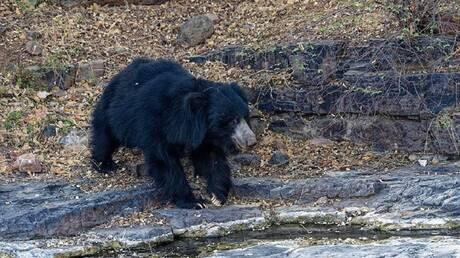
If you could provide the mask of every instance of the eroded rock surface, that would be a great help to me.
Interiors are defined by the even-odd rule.
[[[373,243],[355,244],[350,244],[344,243],[329,245],[327,244],[315,246],[306,246],[300,241],[292,241],[272,242],[264,243],[249,247],[229,251],[219,252],[208,257],[218,258],[245,257],[249,256],[254,257],[344,257],[345,254],[348,257],[444,257],[456,257],[460,256],[460,239],[454,238],[435,237],[426,239],[396,238]]]
[[[27,239],[39,237],[47,237],[71,235],[76,234],[108,221],[114,215],[126,214],[142,208],[155,198],[155,188],[148,186],[144,186],[122,191],[111,191],[96,193],[88,193],[83,191],[75,185],[62,182],[32,182],[28,183],[11,183],[0,185],[0,239]]]
[[[201,56],[190,57],[191,61],[201,63],[208,60],[219,61],[230,65],[258,70],[270,70],[285,69],[291,71],[296,82],[292,87],[275,89],[270,86],[248,90],[251,101],[263,112],[273,117],[268,129],[310,139],[320,137],[336,140],[345,140],[372,145],[379,150],[403,150],[413,152],[428,152],[449,155],[459,155],[460,135],[458,115],[454,112],[460,103],[457,97],[460,93],[459,83],[460,73],[446,70],[439,72],[433,67],[450,67],[449,59],[459,42],[453,37],[435,37],[419,36],[410,40],[396,39],[378,39],[356,44],[344,41],[326,41],[304,42],[273,45],[261,50],[248,48],[243,46],[234,46],[210,52]],[[298,119],[274,119],[277,115],[287,114]]]
[[[190,210],[166,208],[149,210],[153,219],[151,224],[128,227],[115,226],[103,229],[93,227],[109,221],[115,215],[123,216],[147,207],[148,202],[155,198],[155,189],[147,185],[142,185],[132,189],[92,193],[85,193],[76,186],[60,182],[12,183],[0,186],[0,253],[18,257],[31,254],[41,257],[50,257],[54,255],[73,255],[102,254],[110,249],[113,253],[140,250],[149,245],[149,253],[158,243],[174,243],[177,238],[201,238],[226,236],[236,232],[252,230],[260,231],[276,225],[296,225],[325,227],[329,230],[353,227],[374,232],[380,232],[386,236],[405,236],[407,240],[396,239],[389,242],[361,242],[356,245],[339,241],[335,247],[325,244],[314,248],[309,244],[290,244],[286,246],[269,242],[258,245],[228,252],[214,253],[223,257],[237,257],[241,252],[276,255],[285,253],[304,255],[314,254],[323,255],[330,251],[332,256],[344,251],[359,255],[373,252],[373,248],[384,253],[390,243],[400,247],[399,252],[421,252],[429,249],[436,253],[438,247],[457,255],[457,249],[448,249],[444,241],[423,241],[427,246],[418,245],[420,240],[410,238],[411,234],[420,238],[432,234],[451,236],[458,235],[460,227],[460,168],[457,163],[423,167],[416,165],[383,173],[366,171],[331,172],[320,178],[285,181],[271,178],[249,178],[235,180],[234,194],[246,202],[266,200],[278,203],[275,207],[267,208],[251,205],[228,205],[221,208],[213,207],[202,210]],[[445,238],[455,244],[459,239]]]

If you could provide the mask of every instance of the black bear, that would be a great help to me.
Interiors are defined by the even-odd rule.
[[[92,133],[91,150],[93,166],[99,171],[108,172],[116,168],[112,159],[113,152],[120,146],[139,149],[143,151],[148,172],[162,189],[165,197],[181,208],[193,208],[197,209],[205,207],[205,201],[199,198],[195,198],[186,179],[180,159],[186,155],[191,157],[196,175],[201,176],[207,180],[207,190],[214,205],[221,205],[225,203],[232,184],[230,170],[226,156],[256,143],[256,138],[248,123],[248,102],[244,91],[235,83],[220,83],[194,77],[178,63],[164,59],[156,60],[139,57],[113,78],[105,89],[95,108],[92,119]]]

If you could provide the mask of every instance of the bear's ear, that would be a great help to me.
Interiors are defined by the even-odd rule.
[[[246,94],[242,88],[236,83],[232,83],[228,86],[230,86],[232,90],[236,93],[246,102],[248,102],[248,98]]]
[[[164,132],[168,142],[175,144],[183,144],[187,150],[191,150],[195,149],[203,142],[207,129],[207,96],[203,93],[193,92],[187,94],[174,105],[173,112],[170,117]]]

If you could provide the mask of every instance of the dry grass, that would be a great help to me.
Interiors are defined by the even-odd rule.
[[[229,67],[217,62],[208,62],[202,65],[184,62],[186,57],[230,45],[241,44],[257,48],[285,41],[328,39],[344,39],[361,40],[369,38],[383,37],[396,31],[396,23],[390,19],[386,12],[370,1],[347,0],[315,1],[310,0],[298,1],[294,0],[218,1],[205,0],[193,1],[171,1],[159,6],[134,6],[75,8],[68,10],[44,4],[33,10],[24,10],[12,0],[0,2],[0,24],[7,24],[8,30],[1,36],[0,49],[0,70],[4,71],[0,76],[0,173],[10,172],[9,165],[18,155],[31,152],[38,155],[47,169],[45,174],[38,177],[61,176],[74,178],[82,176],[99,182],[103,177],[92,173],[89,167],[88,149],[72,150],[63,148],[57,141],[71,128],[88,129],[88,124],[93,105],[102,90],[100,86],[136,56],[175,58],[183,63],[197,75],[220,81],[237,81],[246,86],[255,87],[266,85],[281,87],[292,84],[291,75],[286,71],[255,71]],[[249,176],[271,175],[287,178],[316,175],[327,169],[345,169],[365,165],[376,168],[390,164],[399,164],[405,159],[402,155],[375,156],[362,146],[356,146],[349,143],[336,143],[332,146],[311,146],[305,141],[290,139],[283,136],[267,132],[254,152],[260,155],[265,163],[257,168],[245,168],[235,174],[239,176]],[[31,65],[35,64],[53,66],[72,64],[93,59],[104,59],[107,69],[100,83],[93,84],[81,82],[65,92],[57,89],[50,90],[51,95],[44,99],[38,98],[36,89],[29,88],[21,89],[14,85],[11,74],[5,70],[8,64]],[[192,15],[214,13],[218,18],[213,36],[200,46],[188,48],[178,45],[176,39],[180,25]],[[270,167],[266,162],[280,141],[292,159],[290,165],[282,168]],[[43,47],[43,55],[31,56],[23,50],[27,40],[27,31],[39,32],[41,36],[38,40]],[[131,183],[137,180],[134,176],[127,175],[121,180],[126,173],[121,170],[120,174],[103,186],[93,185],[95,189]],[[139,161],[139,157],[131,154],[118,155],[123,170],[127,171]],[[58,126],[58,136],[44,140],[39,133],[46,123],[52,123]],[[11,121],[11,114],[21,114]],[[5,177],[11,179],[11,175]]]

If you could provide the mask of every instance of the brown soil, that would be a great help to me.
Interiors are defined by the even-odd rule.
[[[120,170],[113,176],[99,175],[89,168],[88,149],[76,150],[65,149],[57,141],[72,128],[88,129],[89,118],[94,104],[102,90],[101,86],[136,56],[173,58],[180,61],[196,75],[219,81],[236,81],[248,87],[263,85],[282,87],[293,83],[290,73],[286,70],[270,71],[257,71],[228,67],[220,62],[208,62],[201,65],[185,62],[186,57],[230,45],[241,44],[259,48],[280,42],[325,39],[342,39],[363,40],[398,33],[397,24],[387,12],[371,1],[348,0],[344,1],[320,1],[304,0],[270,1],[266,0],[244,1],[229,0],[223,1],[200,0],[194,1],[171,1],[158,6],[133,6],[103,7],[95,5],[87,8],[78,7],[68,10],[44,3],[34,10],[20,6],[19,1],[8,0],[0,2],[0,24],[7,24],[7,30],[0,37],[0,95],[0,179],[8,181],[17,180],[61,178],[70,179],[86,178],[95,181],[86,190],[100,190],[126,186],[142,180],[137,178],[132,168],[142,160],[139,155],[124,151],[117,154]],[[366,167],[380,170],[408,163],[406,155],[398,153],[376,154],[367,147],[345,142],[335,142],[331,145],[323,146],[312,145],[307,140],[297,140],[266,131],[256,148],[250,151],[262,156],[262,164],[258,167],[243,167],[234,173],[236,177],[259,176],[273,176],[287,179],[321,175],[326,170],[342,170]],[[56,66],[103,58],[106,65],[106,75],[97,83],[81,82],[66,91],[51,89],[51,95],[43,100],[36,95],[39,89],[18,87],[13,79],[14,74],[5,69],[11,64],[22,66],[35,65]],[[190,16],[209,13],[218,16],[213,36],[200,46],[188,48],[177,44],[176,40],[180,26]],[[31,152],[37,154],[46,168],[42,174],[26,175],[11,171],[11,164],[18,155]],[[37,40],[43,47],[43,54],[33,57],[24,50],[28,31],[38,32],[42,36]],[[290,157],[290,164],[283,166],[272,166],[267,163],[273,151],[283,149]],[[44,140],[40,133],[44,125],[50,122],[58,125],[58,136]],[[6,126],[12,112],[20,114],[11,126]]]

